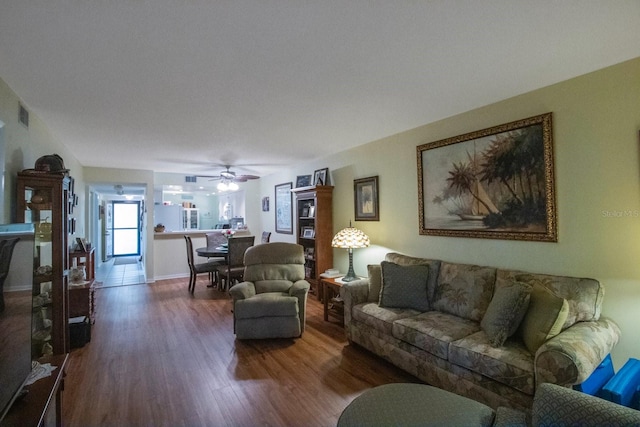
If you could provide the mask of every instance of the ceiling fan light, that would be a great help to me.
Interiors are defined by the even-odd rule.
[[[220,191],[227,191],[228,187],[226,183],[224,182],[220,182],[219,184],[218,182],[217,189]]]
[[[234,182],[232,182],[228,184],[228,189],[231,191],[235,191],[239,189],[239,185]]]

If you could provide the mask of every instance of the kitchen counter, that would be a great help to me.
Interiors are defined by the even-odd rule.
[[[222,228],[213,230],[189,230],[157,232],[154,233],[154,280],[159,280],[185,277],[189,277],[189,270],[186,255],[186,244],[183,236],[190,236],[192,240],[193,248],[206,247],[206,241],[205,233],[214,232],[223,232]],[[237,230],[235,236],[251,235],[250,230]],[[194,253],[197,262],[204,262],[205,258],[199,257]]]

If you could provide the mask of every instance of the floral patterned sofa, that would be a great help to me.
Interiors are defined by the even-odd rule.
[[[340,295],[344,301],[345,327],[349,342],[362,346],[429,384],[482,402],[494,408],[501,406],[530,410],[537,385],[551,383],[567,386],[584,382],[619,341],[620,329],[612,320],[599,317],[605,289],[597,280],[547,275],[419,258],[389,252],[381,265],[369,265],[369,278],[343,284]]]

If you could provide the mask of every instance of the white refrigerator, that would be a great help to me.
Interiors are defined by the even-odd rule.
[[[156,205],[154,208],[154,225],[161,224],[165,225],[165,231],[169,232],[172,231],[181,231],[184,229],[183,224],[183,207],[179,205]]]

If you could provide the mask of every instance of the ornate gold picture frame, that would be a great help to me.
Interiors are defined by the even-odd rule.
[[[423,235],[557,242],[557,230],[552,129],[552,112],[537,116],[417,146],[417,157],[419,204],[419,232]]]

